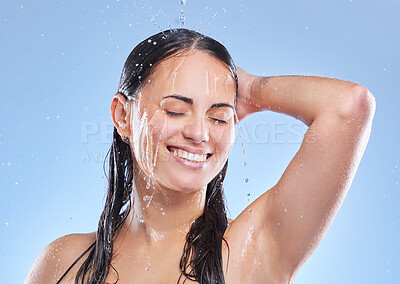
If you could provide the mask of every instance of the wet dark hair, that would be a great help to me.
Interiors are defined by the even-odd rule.
[[[113,139],[109,160],[108,192],[104,209],[100,217],[96,240],[67,271],[86,253],[90,251],[89,255],[77,272],[74,284],[85,284],[104,283],[111,267],[115,270],[111,264],[113,252],[113,241],[118,234],[120,228],[127,217],[132,206],[131,201],[131,196],[133,181],[133,158],[130,145],[124,142],[114,126]],[[225,283],[222,262],[222,240],[226,243],[229,253],[229,246],[223,236],[228,224],[225,205],[225,198],[222,185],[227,171],[228,162],[227,160],[221,171],[208,183],[206,193],[206,202],[203,214],[193,222],[188,233],[179,266],[181,274],[177,282],[178,284],[183,276],[189,279],[203,284],[210,283]],[[167,57],[186,50],[201,50],[223,62],[230,70],[236,81],[236,94],[237,92],[237,80],[236,67],[226,48],[216,40],[192,30],[184,29],[176,29],[163,31],[146,39],[136,46],[127,58],[122,71],[118,92],[128,98],[134,98],[152,71],[155,65]]]

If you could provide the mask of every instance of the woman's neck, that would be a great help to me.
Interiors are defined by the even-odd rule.
[[[150,182],[150,188],[147,178],[144,179],[143,173],[137,171],[134,175],[134,185],[131,198],[132,204],[131,210],[124,224],[124,230],[127,235],[124,237],[132,237],[146,240],[149,245],[156,245],[164,240],[178,239],[185,238],[193,221],[194,221],[203,213],[205,204],[206,187],[194,192],[180,192],[161,187],[157,182]]]

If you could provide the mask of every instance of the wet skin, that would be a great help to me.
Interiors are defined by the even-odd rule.
[[[111,104],[111,113],[113,121],[120,135],[129,137],[134,155],[134,187],[132,197],[133,208],[114,242],[112,265],[118,272],[111,268],[106,282],[113,283],[119,278],[119,283],[176,283],[180,275],[179,266],[190,225],[204,210],[206,184],[219,173],[226,161],[234,141],[235,105],[235,96],[236,84],[228,68],[220,61],[201,51],[193,51],[168,58],[158,64],[138,96],[132,101],[127,100],[120,94],[116,94]],[[224,235],[230,246],[228,263],[228,251],[224,242],[222,250],[223,269],[226,283],[283,283],[280,272],[274,264],[279,262],[279,257],[274,250],[274,241],[261,234],[250,220],[260,211],[253,207],[253,216],[247,216],[247,208],[242,215],[240,222],[229,219],[230,225]],[[62,253],[61,262],[54,267],[56,278],[61,276],[82,252],[86,250],[96,239],[96,232],[86,234],[73,234],[62,237],[48,246],[49,251],[43,253],[54,259],[55,254]],[[206,161],[188,161],[177,153],[181,150],[206,155]],[[82,258],[71,270],[61,283],[72,283],[77,271],[83,262]],[[267,255],[270,262],[265,259]]]
[[[119,283],[176,283],[180,274],[178,266],[190,225],[204,210],[206,184],[220,171],[232,147],[234,123],[230,105],[234,103],[234,82],[225,66],[203,52],[197,51],[178,57],[167,59],[160,65],[144,87],[137,101],[128,103],[120,93],[114,97],[111,107],[113,121],[120,134],[129,136],[135,158],[135,174],[132,201],[134,205],[115,242],[112,264],[119,274]],[[309,127],[298,152],[293,158],[277,183],[248,206],[228,227],[224,235],[229,244],[229,255],[224,241],[222,249],[223,272],[226,284],[247,283],[292,283],[302,265],[319,245],[338,211],[351,184],[370,136],[375,107],[375,99],[365,87],[348,81],[312,76],[274,76],[266,80],[261,77],[253,76],[238,67],[239,87],[236,109],[239,120],[258,111],[268,110],[284,113],[302,121]],[[54,283],[84,250],[92,244],[96,237],[96,232],[88,234],[74,234],[61,237],[46,247],[33,266],[26,283]],[[182,149],[190,152],[203,151],[206,155],[197,158],[203,163],[185,161]],[[82,260],[72,269],[63,283],[73,279]],[[112,268],[106,282],[115,282],[118,276]],[[217,120],[226,120],[227,124],[222,123]]]

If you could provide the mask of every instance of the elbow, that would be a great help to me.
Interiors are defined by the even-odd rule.
[[[355,103],[355,108],[356,106],[357,110],[368,114],[376,112],[375,111],[376,107],[376,103],[375,98],[372,94],[368,89],[361,85],[357,85],[353,87],[352,93],[353,99]]]
[[[375,114],[376,104],[375,98],[369,90],[365,87],[361,85],[356,84],[349,89],[348,99],[341,105],[341,115],[347,119],[352,119],[352,120],[356,119],[360,122],[368,123],[371,122],[374,115]]]

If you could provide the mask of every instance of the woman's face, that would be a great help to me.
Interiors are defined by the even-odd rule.
[[[165,59],[155,66],[153,72],[132,105],[131,122],[133,133],[131,138],[134,155],[139,166],[146,176],[151,178],[164,188],[168,188],[176,191],[189,192],[197,191],[205,186],[219,173],[226,161],[234,141],[234,131],[235,111],[234,106],[236,83],[229,69],[219,60],[202,51],[195,50],[186,52]]]

